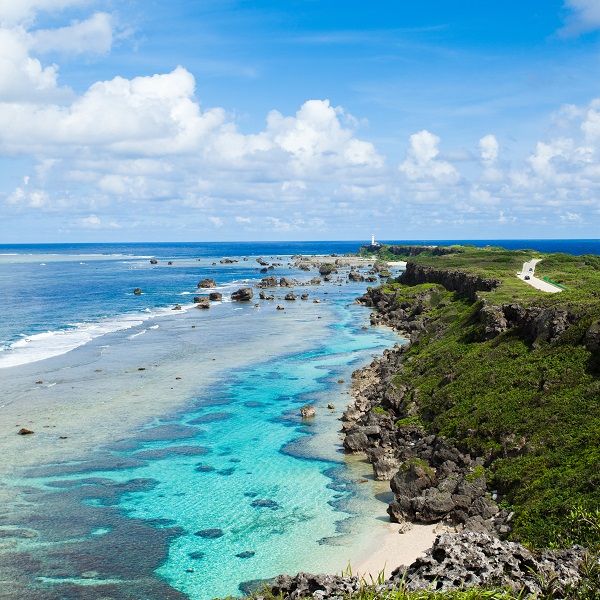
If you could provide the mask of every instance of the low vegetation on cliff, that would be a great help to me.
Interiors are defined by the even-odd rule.
[[[405,281],[389,283],[376,292],[372,304],[387,315],[389,322],[403,328],[403,322],[420,323],[412,332],[413,341],[391,385],[408,390],[397,420],[411,419],[422,423],[426,430],[453,440],[462,449],[483,458],[489,488],[498,491],[501,506],[513,512],[512,537],[537,547],[564,546],[572,543],[599,544],[598,529],[572,527],[574,510],[596,510],[600,504],[600,393],[599,364],[600,344],[600,256],[544,255],[537,272],[565,285],[565,291],[555,295],[536,291],[514,276],[524,262],[533,256],[529,252],[466,248],[460,252],[436,256],[419,255],[411,260]],[[464,273],[476,278],[466,281]],[[453,279],[460,284],[451,289]]]

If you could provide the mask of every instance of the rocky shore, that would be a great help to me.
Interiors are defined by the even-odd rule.
[[[392,522],[442,523],[451,528],[450,532],[439,535],[426,555],[407,566],[399,565],[388,579],[373,587],[374,592],[397,589],[416,590],[425,588],[444,590],[473,586],[508,588],[532,597],[545,592],[543,582],[553,581],[553,598],[565,597],[569,589],[580,581],[580,566],[586,559],[585,549],[576,546],[568,550],[533,553],[520,544],[506,540],[515,514],[500,507],[498,491],[490,488],[486,479],[485,457],[474,455],[441,436],[428,432],[420,421],[416,401],[419,391],[406,384],[397,385],[393,380],[407,359],[407,349],[425,334],[431,335],[432,321],[428,316],[437,292],[433,287],[417,293],[408,302],[399,302],[395,294],[383,288],[371,288],[357,301],[373,309],[371,324],[391,326],[406,336],[407,342],[390,350],[353,374],[351,402],[342,418],[343,445],[346,452],[364,454],[372,466],[375,479],[389,481],[394,497],[387,510]],[[482,325],[482,339],[489,339],[515,327],[531,342],[554,340],[577,320],[577,315],[561,309],[532,307],[525,308],[516,304],[490,306],[482,302],[476,314]],[[315,598],[343,599],[364,588],[365,582],[354,576],[312,575],[301,573],[293,577],[282,575],[271,583],[271,592],[285,599]],[[494,290],[499,281],[459,271],[440,270],[410,263],[401,280],[409,284],[439,284],[473,302],[478,300],[477,292]],[[587,348],[598,348],[598,332],[592,326],[585,337]]]

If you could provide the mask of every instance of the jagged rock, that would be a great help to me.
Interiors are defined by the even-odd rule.
[[[172,310],[177,311],[183,310],[182,309],[181,305],[177,304],[172,308]]]
[[[520,544],[500,540],[483,533],[469,531],[458,534],[443,534],[437,537],[432,547],[423,558],[417,559],[408,569],[400,568],[392,573],[390,583],[403,581],[409,590],[425,589],[445,590],[476,586],[485,587],[508,587],[517,591],[523,589],[526,593],[537,594],[541,592],[539,575],[545,576],[546,580],[553,572],[557,575],[556,586],[558,593],[552,597],[561,598],[560,591],[579,580],[578,567],[583,557],[582,549],[575,548],[570,551],[549,553],[536,557]]]
[[[300,408],[300,415],[305,419],[314,417],[316,414],[316,410],[314,406],[312,405],[306,405]]]
[[[585,335],[585,345],[587,350],[592,353],[600,353],[600,321],[596,321],[589,327]]]
[[[263,291],[262,291],[260,292],[259,293],[259,298],[263,300],[274,300],[275,296],[272,294],[267,294]]]
[[[232,301],[250,301],[253,297],[253,291],[250,287],[245,287],[239,289],[231,294]]]
[[[206,278],[202,280],[197,284],[198,289],[199,288],[214,288],[216,287],[216,283],[214,279],[210,278]]]
[[[284,298],[287,301],[294,301],[297,299],[296,295],[292,292],[290,292],[286,294]]]
[[[257,257],[256,262],[262,266],[267,266],[270,264],[262,258],[258,258]]]
[[[154,265],[158,264],[158,260],[154,258],[150,259],[150,264]]]
[[[224,258],[219,261],[222,264],[231,264],[239,262],[238,260],[229,258]]]
[[[196,308],[201,309],[209,309],[210,307],[210,301],[208,297],[195,297],[194,300],[195,305],[196,303]]]
[[[281,311],[285,310],[285,308],[283,306],[279,305],[277,305],[276,310]]]
[[[359,590],[361,585],[358,577],[347,577],[331,575],[312,575],[304,573],[300,573],[294,576],[283,575],[276,578],[271,587],[271,592],[273,596],[278,597],[279,595],[286,600],[315,599],[341,599]],[[259,594],[255,600],[265,600]]]
[[[302,294],[301,294],[300,298],[305,301],[308,300],[309,295],[308,293],[304,293]]]
[[[391,448],[376,447],[368,451],[369,461],[371,462],[376,480],[385,481],[389,481],[397,472],[400,465],[400,461]]]
[[[323,281],[319,278],[317,277],[310,279],[308,283],[311,285],[320,285],[322,282]]]
[[[360,282],[364,281],[364,276],[358,272],[356,271],[352,271],[352,269],[348,275],[348,279],[351,281]]]
[[[293,287],[296,283],[295,281],[289,278],[285,277],[281,277],[279,281],[279,285],[282,287]]]
[[[35,432],[29,429],[25,428],[21,428],[17,433],[17,434],[22,436],[34,434]]]
[[[343,444],[345,449],[352,453],[361,452],[365,452],[372,446],[366,434],[362,431],[355,431],[355,432],[347,434],[344,438]]]
[[[211,292],[208,297],[210,301],[222,301],[222,293],[218,292]]]
[[[327,276],[334,272],[336,272],[336,268],[334,264],[328,263],[324,263],[319,266],[319,271],[320,275],[325,276]]]
[[[261,280],[256,287],[263,288],[277,287],[277,280],[276,278],[271,276],[272,277],[266,277],[261,279]]]
[[[143,293],[141,288],[138,287],[134,289],[133,292],[134,295],[141,295]]]

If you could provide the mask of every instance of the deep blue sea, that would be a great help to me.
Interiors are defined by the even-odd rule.
[[[189,598],[200,600],[241,593],[244,583],[286,572],[342,569],[357,553],[357,538],[368,536],[384,522],[386,501],[380,486],[370,478],[370,467],[341,453],[338,420],[347,402],[351,371],[402,339],[387,329],[368,327],[368,311],[353,302],[367,284],[348,282],[344,275],[327,285],[302,287],[309,295],[309,301],[284,302],[280,291],[275,302],[217,303],[206,312],[192,308],[198,280],[213,277],[227,300],[231,291],[262,277],[256,257],[278,264],[272,274],[307,280],[316,273],[302,273],[287,265],[290,254],[340,254],[356,251],[361,242],[280,242],[274,243],[81,244],[0,246],[0,412],[7,435],[1,436],[0,490],[4,511],[0,516],[0,580],[12,582],[16,597],[57,598]],[[580,254],[600,252],[599,240],[447,241]],[[299,417],[299,408],[307,402],[317,406],[317,417],[308,423]],[[36,431],[35,436],[13,436],[14,428],[25,424]],[[235,258],[238,262],[222,264],[222,257]]]

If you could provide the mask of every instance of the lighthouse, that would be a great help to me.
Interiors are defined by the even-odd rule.
[[[371,242],[371,247],[379,247],[380,245],[375,239],[375,235],[373,234],[372,233]]]

